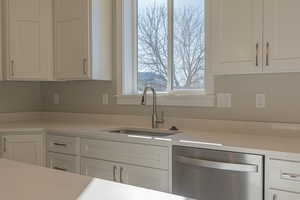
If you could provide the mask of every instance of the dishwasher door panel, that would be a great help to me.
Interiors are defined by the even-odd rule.
[[[175,146],[173,149],[173,193],[201,200],[263,200],[263,156],[230,152],[219,151]]]

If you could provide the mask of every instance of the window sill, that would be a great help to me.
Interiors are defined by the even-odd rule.
[[[205,94],[197,95],[181,94],[183,95],[169,94],[159,94],[157,97],[157,105],[174,106],[197,107],[214,107],[215,105],[215,95],[211,95]],[[120,95],[122,96],[117,96],[117,104],[124,105],[140,105],[141,99],[141,95]],[[147,101],[150,106],[152,103],[152,95],[149,94],[148,97]]]

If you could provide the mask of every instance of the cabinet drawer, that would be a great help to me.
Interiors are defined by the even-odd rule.
[[[80,171],[79,166],[80,164],[79,157],[67,155],[54,153],[48,152],[47,157],[47,167],[54,169],[75,173],[79,173]]]
[[[299,200],[300,198],[300,194],[292,193],[281,191],[274,190],[270,190],[269,192],[270,196],[268,200]]]
[[[81,155],[87,157],[117,162],[121,162],[131,164],[156,168],[163,169],[168,169],[169,163],[169,151],[167,147],[162,147],[146,145],[128,143],[105,141],[99,140],[95,140],[81,139]]]
[[[68,137],[62,136],[48,135],[47,138],[47,147],[48,151],[60,153],[70,154],[75,155],[79,155],[79,139],[78,139],[75,137]]]
[[[279,160],[270,160],[270,186],[272,189],[276,189],[294,192],[300,192],[300,162],[285,161]]]

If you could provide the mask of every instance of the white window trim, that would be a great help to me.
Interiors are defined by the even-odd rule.
[[[135,53],[136,45],[136,34],[132,34],[132,31],[124,29],[124,22],[133,24],[135,16],[135,14],[124,16],[124,8],[129,9],[133,7],[135,10],[135,0],[118,0],[116,3],[116,10],[115,14],[116,20],[116,31],[117,35],[116,42],[117,58],[116,62],[117,68],[117,104],[130,105],[136,105],[140,104],[141,94],[135,94],[138,92],[127,89],[136,87],[124,87],[125,84],[133,86],[134,82],[136,79],[135,74],[132,70],[137,70],[132,67],[131,70],[123,70],[125,65],[130,66],[136,66],[136,58],[132,55]],[[214,79],[210,65],[210,59],[212,54],[210,52],[211,48],[210,47],[211,40],[210,35],[211,5],[209,0],[206,0],[205,5],[206,35],[205,33],[206,41],[205,49],[206,53],[205,82],[205,92],[198,90],[183,90],[173,91],[169,93],[159,93],[157,96],[158,100],[157,101],[159,105],[178,106],[190,106],[211,107],[215,106]],[[122,39],[124,38],[124,34],[130,35],[131,41]],[[125,81],[124,76],[133,81]],[[133,51],[126,51],[126,49],[133,49]],[[136,12],[128,12],[132,14]],[[151,101],[151,97],[149,97],[149,101]]]

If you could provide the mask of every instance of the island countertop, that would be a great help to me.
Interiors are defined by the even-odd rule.
[[[103,180],[102,179],[92,178],[60,171],[25,164],[6,160],[4,159],[0,159],[0,178],[1,176],[0,187],[1,199],[10,200],[100,200],[149,200],[189,200],[186,198],[161,192],[146,189],[122,184]]]

